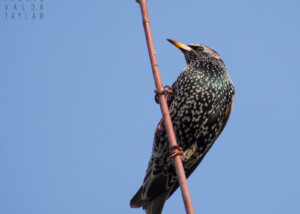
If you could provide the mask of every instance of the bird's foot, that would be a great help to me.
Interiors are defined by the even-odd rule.
[[[158,91],[158,89],[155,89],[154,91],[156,95],[155,94],[155,99],[156,103],[159,103],[159,97],[164,94],[167,95],[167,103],[169,107],[173,99],[174,94],[173,96],[172,86],[168,86],[168,85],[164,87],[162,91]],[[163,126],[164,122],[164,118],[162,118],[157,127],[156,132],[159,133]]]
[[[167,102],[169,106],[172,100],[173,96],[172,86],[168,86],[168,85],[166,86],[160,91],[157,89],[154,90],[155,94],[155,100],[158,105],[159,101],[159,97],[164,94],[165,95],[167,95]]]
[[[169,159],[175,158],[176,156],[180,155],[183,162],[184,158],[184,153],[181,147],[177,145],[175,146],[173,146],[171,147],[172,153],[169,157]]]

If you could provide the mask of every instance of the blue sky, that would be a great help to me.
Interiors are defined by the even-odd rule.
[[[139,6],[135,1],[55,1],[43,0],[44,20],[5,20],[5,0],[0,1],[0,100],[0,214],[20,214],[143,213],[142,209],[131,209],[128,202],[142,183],[152,147],[153,134],[161,115],[159,107],[154,101],[154,85],[145,40]],[[148,4],[154,40],[163,83],[171,85],[186,65],[182,53],[165,40],[169,38],[185,43],[200,43],[210,46],[220,53],[236,88],[236,96],[233,111],[227,127],[188,182],[196,213],[214,214],[251,213],[294,214],[299,213],[300,187],[299,135],[300,99],[299,93],[300,29],[299,1],[294,0],[282,1],[237,1],[231,0],[195,1],[157,1],[149,0]],[[166,203],[163,213],[184,213],[184,206],[178,190]],[[22,1],[16,4],[40,4],[32,0],[28,2]],[[26,13],[31,14],[30,5],[26,5]]]

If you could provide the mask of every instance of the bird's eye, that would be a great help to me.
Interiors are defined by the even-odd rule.
[[[190,45],[190,47],[196,51],[202,51],[205,49],[201,46]]]
[[[203,51],[205,49],[203,47],[199,46],[194,46],[194,50],[199,51]]]

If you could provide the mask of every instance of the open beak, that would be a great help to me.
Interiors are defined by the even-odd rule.
[[[178,48],[182,51],[191,51],[192,49],[192,48],[186,45],[175,41],[170,39],[167,39],[167,40]]]

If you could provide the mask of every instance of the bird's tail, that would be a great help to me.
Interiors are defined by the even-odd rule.
[[[169,193],[169,191],[165,191],[163,192],[151,199],[146,201],[143,201],[142,198],[143,187],[141,187],[137,193],[135,195],[130,202],[130,206],[133,208],[137,208],[141,207],[145,210],[146,214],[161,214],[162,211],[165,203],[168,197]]]
[[[138,208],[144,206],[144,205],[146,202],[142,200],[142,198],[143,186],[141,186],[137,193],[134,196],[131,200],[130,203],[130,207],[133,208]]]
[[[169,193],[166,191],[164,191],[157,196],[151,200],[145,205],[143,207],[146,213],[147,214],[161,214],[162,211],[165,203],[167,199]]]

